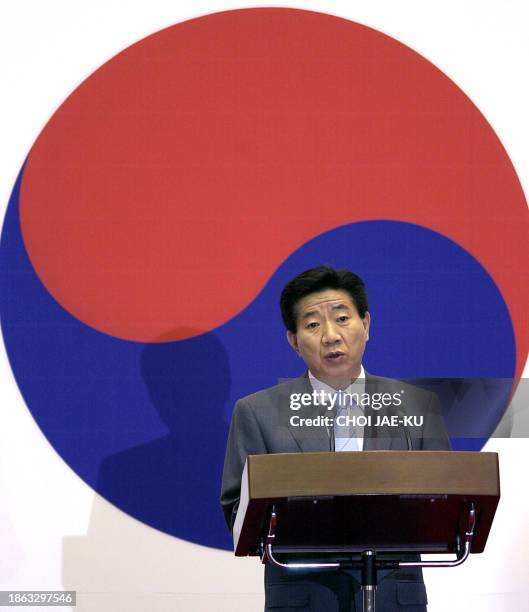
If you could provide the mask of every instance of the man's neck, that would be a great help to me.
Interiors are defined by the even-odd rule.
[[[343,391],[360,379],[365,379],[365,372],[362,364],[356,376],[349,377],[345,379],[317,378],[309,371],[309,377],[326,385],[337,391],[341,390]]]

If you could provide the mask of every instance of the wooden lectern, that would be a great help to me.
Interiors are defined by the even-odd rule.
[[[240,502],[233,531],[235,554],[239,556],[259,555],[263,561],[291,570],[357,568],[362,569],[362,587],[364,591],[364,610],[374,611],[377,570],[404,567],[451,567],[462,564],[471,553],[483,553],[500,495],[497,453],[438,451],[365,451],[361,452],[272,454],[248,456],[242,476]],[[456,560],[420,561],[398,561],[399,554],[410,553],[454,553]],[[315,563],[303,561],[303,555],[317,553],[329,561]],[[300,556],[300,562],[281,562],[276,555]],[[334,561],[337,554],[351,554],[348,561]]]

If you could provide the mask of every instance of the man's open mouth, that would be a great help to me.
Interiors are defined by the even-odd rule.
[[[325,358],[331,360],[337,360],[344,355],[344,353],[340,351],[333,351],[335,352],[331,352],[326,355]]]

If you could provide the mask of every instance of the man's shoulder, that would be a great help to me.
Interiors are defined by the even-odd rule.
[[[435,395],[431,392],[401,379],[384,377],[366,373],[366,384],[378,392],[383,392],[398,393],[401,395],[418,400],[422,403],[430,401]]]
[[[237,402],[238,405],[245,406],[259,406],[273,404],[278,405],[281,403],[293,393],[311,392],[311,388],[307,376],[301,376],[296,378],[286,379],[280,381],[275,385],[262,389],[241,398]]]

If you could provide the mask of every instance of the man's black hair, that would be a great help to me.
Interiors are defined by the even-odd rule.
[[[363,281],[354,273],[346,269],[337,269],[322,265],[305,271],[289,281],[282,291],[280,301],[281,313],[286,329],[296,334],[297,328],[297,316],[296,307],[300,300],[310,294],[329,289],[346,291],[350,296],[356,307],[360,317],[364,318],[368,308],[367,294]]]

